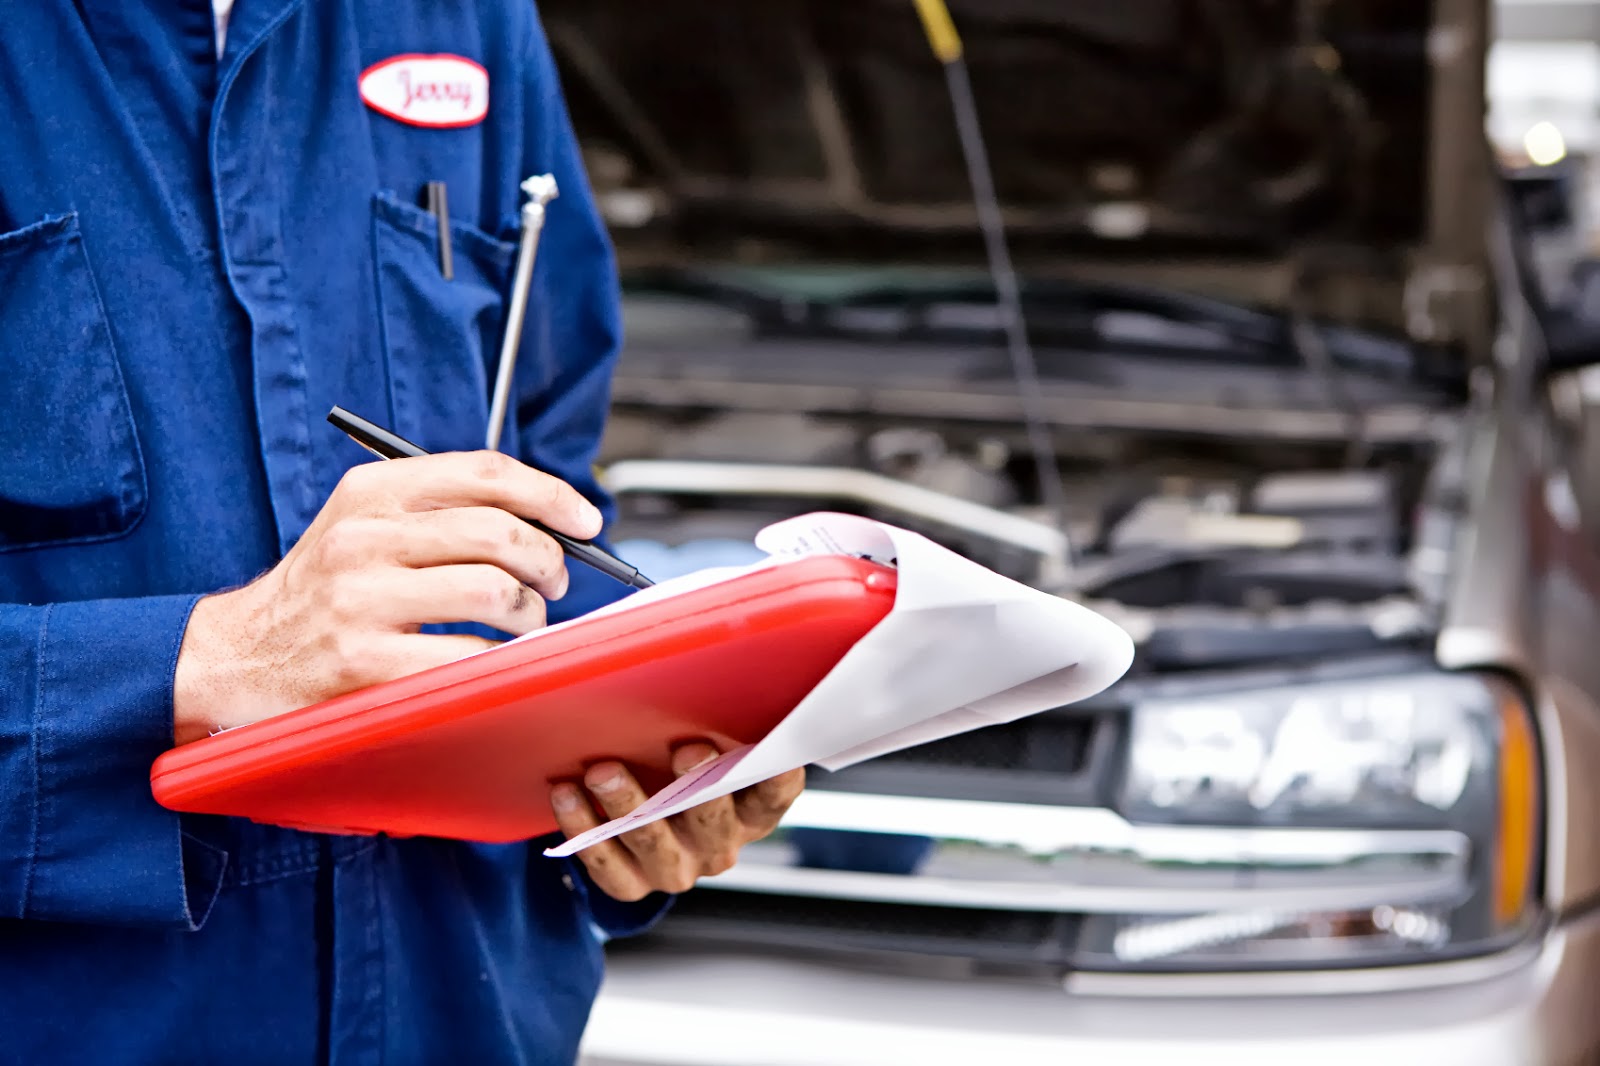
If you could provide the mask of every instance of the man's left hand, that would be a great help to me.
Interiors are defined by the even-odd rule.
[[[639,900],[653,892],[681,893],[692,887],[700,877],[718,874],[733,866],[743,845],[769,835],[804,787],[804,770],[796,770],[592,846],[578,853],[594,882],[609,895],[624,902]],[[649,798],[629,771],[618,762],[602,762],[586,771],[583,790],[571,783],[558,784],[551,793],[558,824],[569,838],[630,812]],[[673,756],[673,770],[679,777],[717,755],[716,748],[697,742],[677,749]]]

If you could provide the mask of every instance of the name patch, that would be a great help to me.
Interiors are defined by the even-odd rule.
[[[488,109],[488,73],[480,64],[460,56],[449,54],[405,54],[389,58],[367,68],[359,78],[359,90],[363,101],[372,109],[393,119],[416,126],[434,128],[456,128],[478,124],[483,121]]]

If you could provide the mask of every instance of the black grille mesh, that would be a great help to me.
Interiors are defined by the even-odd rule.
[[[998,963],[1066,965],[1082,919],[1069,914],[996,911],[798,897],[699,889],[679,899],[668,921],[660,927],[660,935],[749,947],[780,947],[924,954],[966,958]]]
[[[1090,716],[1051,715],[1023,719],[1019,721],[987,727],[882,756],[879,761],[891,763],[1071,774],[1081,773],[1087,759],[1096,719]]]

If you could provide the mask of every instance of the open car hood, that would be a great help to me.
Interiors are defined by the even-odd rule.
[[[1014,253],[1024,272],[1164,284],[1265,306],[1297,305],[1325,318],[1395,331],[1426,342],[1479,346],[1488,291],[1483,244],[1492,163],[1483,134],[1487,0],[951,0]],[[634,0],[542,0],[541,9],[596,189],[626,266],[633,263],[933,263],[982,266],[982,245],[944,79],[909,0],[681,0],[666,6]]]

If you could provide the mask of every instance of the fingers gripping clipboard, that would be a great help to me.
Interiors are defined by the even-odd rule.
[[[911,533],[854,516],[817,514],[777,523],[756,538],[769,558],[752,566],[706,571],[659,584],[582,618],[538,631],[462,660],[223,733],[162,754],[151,770],[157,802],[176,810],[229,815],[318,831],[433,836],[490,842],[530,839],[556,831],[549,782],[577,778],[594,761],[618,758],[632,767],[652,799],[637,811],[554,849],[563,854],[790,769],[816,762],[831,767],[1081,699],[1111,684],[1131,662],[1131,641],[1113,624],[1085,608],[1010,581]],[[678,743],[703,737],[727,753],[674,782],[669,755]]]

